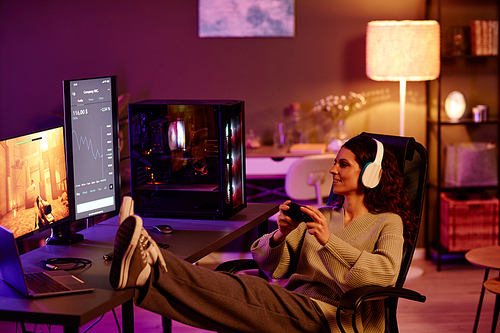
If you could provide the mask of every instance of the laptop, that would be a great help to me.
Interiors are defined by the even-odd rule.
[[[80,279],[63,270],[45,271],[25,274],[23,270],[17,244],[11,231],[0,225],[0,276],[5,282],[28,298],[34,298],[91,291],[95,289]]]

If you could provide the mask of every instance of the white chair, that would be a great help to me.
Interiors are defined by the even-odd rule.
[[[323,198],[329,196],[332,184],[332,179],[329,170],[332,168],[336,154],[328,153],[330,154],[322,154],[306,156],[298,160],[291,165],[285,177],[285,192],[289,199],[293,201],[299,201],[316,200],[317,207],[323,206]],[[278,212],[269,218],[270,221],[277,221]]]
[[[285,178],[285,191],[291,200],[311,200],[316,199],[318,207],[323,206],[323,198],[329,196],[332,183],[332,179],[329,170],[332,168],[336,154],[321,154],[306,156],[295,162],[290,168]]]

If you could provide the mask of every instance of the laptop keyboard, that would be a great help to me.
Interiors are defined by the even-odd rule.
[[[35,273],[31,273],[25,274],[27,283],[30,289],[37,293],[44,293],[66,291],[71,290],[42,272],[37,272]]]

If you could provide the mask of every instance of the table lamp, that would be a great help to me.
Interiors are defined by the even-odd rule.
[[[423,81],[436,79],[440,73],[440,27],[438,21],[428,20],[412,21],[407,20],[403,21],[373,21],[368,23],[366,35],[366,73],[369,78],[378,81],[400,81],[400,136],[404,136],[405,110],[406,88],[406,81]]]

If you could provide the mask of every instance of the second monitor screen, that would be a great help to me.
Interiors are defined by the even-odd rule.
[[[74,221],[116,211],[120,201],[119,180],[119,158],[117,130],[117,115],[115,77],[106,77],[64,81],[65,125],[65,132],[68,154],[68,182],[71,201],[71,214]]]

